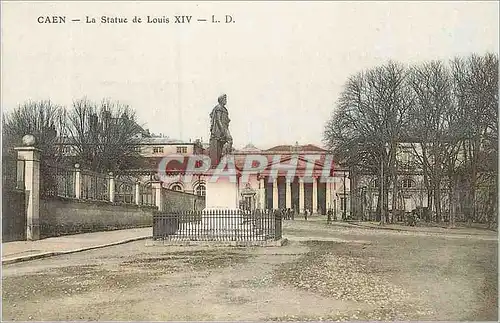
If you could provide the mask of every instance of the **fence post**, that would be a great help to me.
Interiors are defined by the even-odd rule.
[[[113,174],[113,172],[109,172],[109,200],[110,202],[114,202],[115,198],[115,182]]]
[[[155,202],[157,207],[158,207],[158,211],[163,211],[164,207],[163,208],[162,193],[162,189],[161,182],[152,182],[151,184],[155,198]]]
[[[79,165],[78,163],[74,165],[75,169],[75,183],[74,187],[75,191],[75,197],[76,199],[80,199],[81,197],[81,176],[80,163]]]
[[[136,180],[135,185],[135,203],[136,205],[140,205],[141,203],[140,183],[140,181],[138,180]]]
[[[25,187],[27,205],[26,210],[26,215],[27,219],[26,224],[26,236],[27,240],[40,240],[40,224],[39,220],[40,206],[40,155],[41,151],[34,147],[35,139],[32,135],[27,135],[23,137],[24,147],[16,147],[15,149],[18,155],[18,160],[24,160],[24,165]]]
[[[275,210],[274,213],[274,219],[275,233],[274,237],[276,241],[281,239],[282,237],[282,218],[281,213],[279,210]]]

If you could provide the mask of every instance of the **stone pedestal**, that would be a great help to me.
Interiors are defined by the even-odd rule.
[[[210,210],[221,209],[238,209],[239,197],[239,192],[237,180],[232,183],[228,177],[220,177],[214,182],[210,180],[211,175],[209,175],[206,184],[206,209],[212,209]]]
[[[239,189],[238,180],[236,177],[232,178],[225,176],[221,176],[215,180],[212,179],[214,169],[206,173],[207,178],[206,185],[206,206],[202,213],[202,220],[201,227],[205,230],[220,230],[224,229],[231,230],[236,230],[244,223],[243,213],[239,209]]]

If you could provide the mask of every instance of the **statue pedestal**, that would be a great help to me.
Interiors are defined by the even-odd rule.
[[[206,182],[206,197],[205,195],[206,206],[202,214],[202,228],[209,230],[219,230],[223,229],[234,230],[238,230],[244,223],[243,212],[239,208],[239,194],[238,179],[225,176],[221,176],[215,181],[211,181],[210,179],[213,173],[213,169],[206,174],[209,178]]]
[[[209,179],[206,183],[206,209],[238,209],[238,185],[236,182],[232,182],[226,177],[221,177],[215,182],[211,182]]]

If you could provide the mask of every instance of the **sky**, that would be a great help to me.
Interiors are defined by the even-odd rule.
[[[209,141],[209,113],[217,103],[217,96],[227,93],[231,132],[236,149],[251,143],[262,149],[282,144],[322,144],[324,124],[330,118],[344,83],[350,75],[392,60],[412,64],[434,59],[449,59],[474,53],[499,52],[499,2],[417,2],[183,2],[42,2],[2,1],[1,19],[2,67],[1,102],[3,111],[9,111],[26,100],[48,99],[69,107],[75,99],[85,97],[98,102],[105,97],[128,104],[136,110],[139,122],[152,132],[183,140],[202,138]],[[86,15],[99,21],[101,16],[129,18],[129,24],[85,24]],[[169,24],[131,24],[133,16],[148,17],[169,17]],[[38,16],[67,16],[66,24],[43,24],[37,22]],[[175,24],[175,15],[193,16],[190,24]],[[225,15],[230,15],[234,22],[225,23]],[[212,15],[223,22],[211,24]],[[82,19],[74,23],[70,19]],[[200,23],[196,19],[208,19]]]

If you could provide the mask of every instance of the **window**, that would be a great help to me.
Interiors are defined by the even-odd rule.
[[[158,153],[163,153],[164,151],[163,147],[153,147],[153,153],[157,154]]]
[[[71,154],[73,149],[72,148],[71,146],[63,146],[62,149],[62,153],[65,155]]]
[[[199,184],[196,188],[195,192],[197,196],[198,195],[201,196],[205,196],[206,194],[206,189],[205,184]]]
[[[137,153],[141,152],[141,147],[139,146],[134,146],[133,149],[134,152],[139,152]]]
[[[403,166],[412,166],[413,163],[414,165],[414,156],[411,152],[411,151],[406,150],[401,153],[401,156],[400,161]]]
[[[188,153],[187,152],[187,147],[185,146],[177,146],[177,153],[182,154]]]
[[[406,178],[402,180],[402,187],[405,188],[411,188],[413,186],[413,182],[410,178]]]
[[[170,189],[174,191],[182,191],[182,186],[179,184],[175,184],[173,185],[172,185]]]

